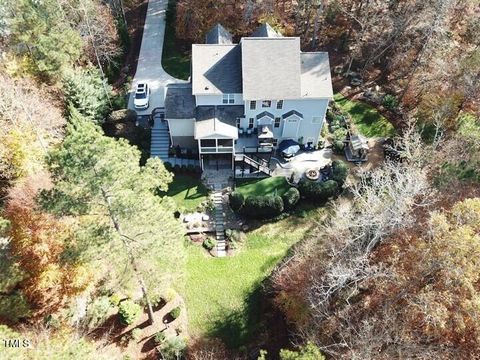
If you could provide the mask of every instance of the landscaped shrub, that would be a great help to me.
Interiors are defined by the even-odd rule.
[[[333,143],[333,149],[334,153],[339,154],[343,153],[345,147],[345,143],[343,141],[339,140],[335,140]]]
[[[131,300],[126,300],[122,302],[121,302],[119,306],[119,314],[121,319],[124,324],[129,325],[136,321],[141,313],[142,309],[141,306],[140,306]]]
[[[294,187],[291,187],[282,197],[285,209],[288,210],[292,209],[297,203],[300,198],[300,194],[298,190]]]
[[[229,195],[229,203],[231,208],[235,211],[239,211],[243,206],[245,202],[245,199],[243,194],[239,192],[235,191]]]
[[[395,96],[394,96],[390,94],[386,94],[383,98],[383,99],[382,103],[384,107],[390,110],[394,110],[398,105],[398,101]]]
[[[284,208],[283,201],[281,197],[276,195],[274,196],[269,195],[267,196],[253,196],[247,197],[242,211],[244,215],[251,218],[264,219],[273,218],[281,214]]]
[[[170,311],[170,315],[173,319],[177,319],[180,315],[181,311],[180,307],[176,307]]]
[[[332,179],[338,183],[339,187],[343,186],[344,183],[348,175],[349,169],[346,163],[341,160],[334,160],[332,163],[332,176],[331,174]]]
[[[162,331],[160,331],[156,333],[154,337],[155,342],[160,345],[161,344],[164,342],[166,337],[164,332]]]
[[[173,170],[175,173],[180,173],[181,167],[179,164],[175,164]]]
[[[216,240],[212,238],[206,238],[203,243],[203,247],[207,249],[208,250],[212,250],[216,245]]]
[[[92,327],[96,326],[102,323],[106,318],[110,309],[111,309],[112,305],[109,298],[105,296],[101,296],[93,301],[87,308],[88,325]]]
[[[306,198],[310,200],[322,202],[327,200],[333,196],[337,193],[339,187],[337,182],[333,180],[328,180],[324,182],[315,182],[305,179],[301,179],[298,185],[298,189],[301,195]]]
[[[182,358],[186,348],[186,343],[183,337],[169,337],[161,346],[161,352],[163,359],[168,360],[176,360]]]

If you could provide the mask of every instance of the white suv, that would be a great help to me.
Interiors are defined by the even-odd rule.
[[[146,109],[149,107],[150,89],[147,83],[138,83],[135,93],[134,102],[134,107],[137,109]]]

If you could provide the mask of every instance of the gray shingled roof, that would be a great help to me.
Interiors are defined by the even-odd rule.
[[[243,116],[244,111],[244,107],[240,105],[235,106],[198,106],[196,110],[195,135],[195,139],[222,137],[237,139],[238,137],[238,130],[236,124],[236,118]]]
[[[277,37],[282,37],[282,35],[277,32],[267,23],[263,24],[262,24],[249,36],[254,37],[270,37],[268,38]]]
[[[192,82],[193,94],[198,95],[205,94],[242,93],[241,51],[240,45],[232,45],[194,44],[192,47]]]
[[[333,94],[328,53],[326,52],[309,52],[300,54],[301,64],[301,98],[332,98]]]
[[[280,38],[243,38],[241,42],[242,50],[242,67],[243,93],[244,99],[249,100],[278,99],[296,99],[300,98],[301,94],[300,71],[301,67],[300,60],[300,38],[292,38],[282,37]]]
[[[195,98],[192,94],[192,88],[190,84],[173,84],[167,86],[166,90],[165,105],[165,118],[170,119],[193,119],[195,116],[195,109],[196,105]]]
[[[282,115],[282,119],[285,119],[293,115],[297,115],[298,117],[303,118],[303,114],[302,114],[295,110],[292,110]]]
[[[208,44],[232,44],[232,35],[220,24],[216,24],[206,35],[205,39],[205,43]]]
[[[274,119],[274,115],[269,112],[265,111],[263,111],[263,112],[257,115],[256,118],[257,120],[261,118],[266,116],[272,119]]]

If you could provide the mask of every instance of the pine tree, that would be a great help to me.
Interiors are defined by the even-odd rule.
[[[159,159],[150,159],[144,167],[139,166],[140,152],[122,139],[117,140],[104,136],[98,127],[84,118],[73,108],[72,115],[67,130],[67,135],[61,147],[50,154],[49,163],[54,183],[53,189],[44,194],[43,204],[57,214],[81,216],[82,231],[79,235],[77,250],[80,256],[95,257],[114,264],[120,264],[119,276],[126,271],[130,276],[138,281],[148,310],[149,319],[153,324],[153,314],[145,279],[150,280],[149,286],[165,288],[181,273],[183,256],[182,226],[173,216],[171,199],[158,197],[153,193],[158,190],[165,191],[173,176],[167,171]]]

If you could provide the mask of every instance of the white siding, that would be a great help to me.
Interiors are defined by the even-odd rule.
[[[207,105],[243,105],[243,98],[242,94],[234,94],[234,101],[236,101],[232,104],[223,104],[223,99],[222,95],[196,95],[196,105],[198,106]]]
[[[276,101],[272,101],[272,106],[268,108],[262,108],[261,101],[257,101],[256,110],[250,110],[249,100],[245,102],[245,118],[241,120],[241,125],[244,129],[248,128],[249,118],[254,118],[256,123],[256,116],[262,112],[267,111],[271,113],[276,117],[282,117],[282,115],[292,110],[296,110],[303,115],[303,118],[298,125],[297,140],[302,136],[305,143],[307,138],[314,138],[315,143],[318,139],[323,125],[323,121],[314,125],[312,122],[313,117],[320,117],[324,120],[328,104],[328,99],[301,99],[297,100],[284,100],[282,109],[276,109]],[[274,137],[278,139],[282,139],[282,134],[285,121],[282,119],[279,128],[274,128],[273,131]]]

